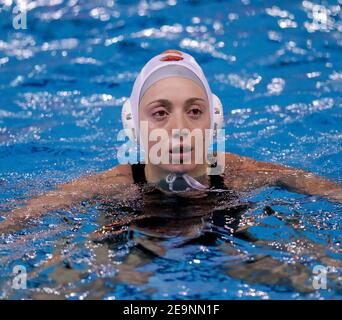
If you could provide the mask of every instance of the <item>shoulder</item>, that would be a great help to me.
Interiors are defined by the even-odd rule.
[[[248,180],[252,180],[258,176],[268,176],[273,179],[277,178],[280,175],[287,172],[292,171],[291,169],[279,164],[269,162],[261,161],[248,157],[238,155],[230,153],[225,153],[225,168],[224,173],[226,177],[231,179],[234,177],[238,177],[243,178]]]
[[[129,184],[134,182],[133,179],[131,165],[127,164],[122,164],[124,165],[118,165],[102,173],[101,172],[102,179],[107,180],[112,183],[121,184]]]
[[[83,194],[89,193],[90,194],[94,194],[108,192],[113,186],[122,185],[132,185],[133,181],[132,176],[130,165],[119,165],[105,171],[84,176],[76,179],[67,183],[58,185],[58,189],[70,192],[71,191],[74,193],[80,192]]]
[[[257,161],[253,159],[248,157],[242,156],[235,154],[226,152],[225,155],[225,171],[238,170],[243,168],[245,169],[248,167],[250,167],[256,164]]]
[[[236,154],[230,153],[225,153],[225,169],[228,170],[243,170],[250,171],[248,170],[270,169],[274,169],[283,170],[288,168],[284,166],[276,163],[274,163],[262,161],[257,160],[250,157],[242,156]]]

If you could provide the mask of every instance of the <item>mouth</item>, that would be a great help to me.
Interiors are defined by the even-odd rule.
[[[182,160],[185,158],[186,158],[190,157],[193,150],[194,149],[190,146],[188,146],[178,145],[178,146],[171,148],[170,148],[169,152],[171,156],[173,155],[181,160]]]
[[[171,147],[169,151],[171,154],[175,154],[186,153],[192,152],[193,148],[190,146],[179,145],[177,146],[172,148]]]

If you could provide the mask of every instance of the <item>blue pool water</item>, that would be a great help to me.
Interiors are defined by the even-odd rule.
[[[193,55],[201,65],[213,90],[224,103],[227,151],[254,158],[299,167],[342,183],[342,114],[341,110],[342,74],[342,1],[204,1],[199,0],[121,1],[50,0],[30,1],[27,13],[27,30],[15,30],[12,24],[14,3],[10,0],[0,0],[0,213],[2,217],[21,200],[51,189],[56,185],[87,174],[106,170],[116,165],[117,133],[121,126],[120,113],[122,104],[129,95],[134,80],[141,67],[153,56],[167,49],[180,49]],[[94,230],[133,213],[113,203],[83,203],[67,211],[51,212],[31,226],[0,238],[0,299],[175,299],[341,299],[341,212],[342,206],[317,197],[303,196],[272,187],[246,195],[240,199],[241,203],[253,203],[248,207],[239,206],[231,212],[211,215],[209,206],[202,206],[202,217],[182,219],[163,215],[163,209],[152,201],[148,208],[153,216],[123,224],[118,234],[109,232],[104,238],[91,238]],[[317,290],[312,287],[313,268],[318,265],[328,267],[327,288]],[[27,289],[14,289],[13,284],[13,267],[23,265],[28,273]],[[243,232],[235,233],[236,225],[242,226]],[[165,199],[164,207],[170,208],[170,203]],[[175,208],[175,212],[183,212],[184,208]]]

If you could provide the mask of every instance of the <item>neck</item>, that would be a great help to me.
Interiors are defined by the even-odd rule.
[[[146,180],[151,183],[157,183],[161,180],[165,178],[170,172],[150,163],[149,163],[145,165],[145,172]],[[197,179],[200,183],[206,184],[207,182],[207,165],[206,164],[202,165],[198,165],[192,170],[185,173],[192,177]]]

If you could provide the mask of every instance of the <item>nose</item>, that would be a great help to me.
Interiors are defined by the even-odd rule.
[[[181,135],[184,136],[188,135],[189,127],[187,121],[183,112],[176,112],[178,113],[174,113],[170,122],[170,128],[169,126],[170,134],[171,132],[173,138],[179,138]],[[183,130],[183,129],[187,129],[188,130]]]

